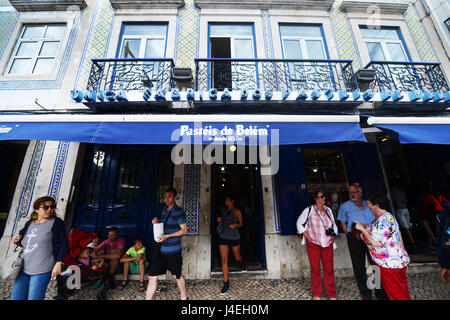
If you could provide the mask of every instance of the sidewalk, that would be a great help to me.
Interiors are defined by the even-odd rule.
[[[246,280],[242,279],[230,280],[231,287],[224,297],[219,294],[223,284],[221,280],[186,280],[187,293],[190,300],[311,300],[310,282],[309,278],[269,280],[268,279]],[[413,300],[450,300],[450,286],[443,283],[437,271],[427,273],[412,273],[407,275],[410,294]],[[354,277],[336,278],[338,300],[360,300],[359,294]],[[108,300],[145,300],[145,292],[137,291],[138,281],[130,281],[127,287],[121,291],[117,289],[110,290],[107,296]],[[155,295],[155,300],[179,300],[179,292],[174,279],[159,281],[161,292]],[[93,289],[85,286],[71,297],[70,300],[95,300],[98,289]],[[8,300],[12,287],[11,283],[0,282],[0,300]],[[52,299],[56,294],[56,283],[52,280],[47,291],[46,299]],[[120,284],[120,280],[116,280],[116,284]],[[323,298],[327,298],[324,293]]]

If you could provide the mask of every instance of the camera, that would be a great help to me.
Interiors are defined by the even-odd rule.
[[[330,228],[326,229],[326,235],[329,236],[336,236],[336,234],[333,229],[334,228]]]

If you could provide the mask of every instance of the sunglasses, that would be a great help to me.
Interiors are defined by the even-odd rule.
[[[318,196],[315,198],[321,198],[322,199],[327,197],[324,195],[320,195],[322,196]]]
[[[55,204],[48,206],[49,205],[45,205],[39,208],[43,208],[44,210],[48,210],[49,208],[52,209],[56,209],[56,205]]]

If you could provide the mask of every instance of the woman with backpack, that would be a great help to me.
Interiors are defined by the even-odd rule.
[[[333,250],[336,248],[335,239],[338,229],[331,209],[325,206],[326,198],[324,191],[318,190],[310,194],[311,200],[311,205],[303,210],[297,221],[297,232],[302,239],[302,244],[306,242],[306,246],[311,272],[311,285],[313,296],[313,300],[320,300],[322,292],[321,262],[322,264],[323,274],[326,292],[330,300],[336,300],[336,286],[335,284]]]

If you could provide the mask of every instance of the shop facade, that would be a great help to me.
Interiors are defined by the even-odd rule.
[[[419,197],[418,187],[426,180],[448,183],[450,159],[447,142],[429,142],[425,145],[407,144],[390,131],[386,141],[384,128],[366,123],[369,117],[446,117],[449,104],[448,70],[441,69],[440,56],[429,50],[425,29],[414,27],[417,17],[408,2],[381,3],[381,31],[376,33],[366,26],[368,4],[355,5],[356,1],[321,1],[321,9],[307,1],[298,1],[293,14],[285,1],[262,8],[259,2],[247,1],[235,8],[213,1],[170,1],[165,4],[149,1],[139,7],[129,2],[99,0],[76,3],[78,7],[62,11],[44,7],[45,21],[13,1],[4,4],[4,14],[11,18],[8,41],[1,47],[4,76],[0,79],[3,115],[1,146],[12,155],[2,161],[8,170],[3,212],[8,212],[0,245],[1,260],[11,248],[10,239],[27,220],[33,200],[45,194],[57,198],[58,213],[66,222],[67,229],[75,227],[89,232],[100,231],[104,237],[106,227],[116,225],[129,244],[135,235],[143,237],[148,247],[152,242],[152,219],[162,208],[162,194],[167,187],[174,186],[179,194],[178,204],[184,208],[188,219],[188,235],[183,238],[183,272],[188,279],[208,279],[220,275],[215,218],[222,208],[224,195],[231,192],[236,196],[244,216],[244,226],[241,231],[243,256],[248,262],[250,276],[265,278],[287,278],[308,275],[309,267],[306,252],[296,234],[295,223],[299,214],[308,204],[308,192],[323,187],[335,217],[341,203],[347,200],[348,183],[359,182],[366,196],[376,191],[388,194],[395,178],[398,174],[412,202]],[[46,30],[36,44],[59,43],[54,55],[30,57],[39,68],[39,59],[55,59],[51,75],[20,73],[21,45],[35,41],[27,36],[28,27],[40,22],[47,30],[56,24],[67,28],[61,37],[47,38]],[[183,137],[170,141],[176,128],[186,133],[197,126],[205,130],[242,125],[243,143],[219,143],[223,156],[219,158],[218,149],[211,153],[211,133],[183,145]],[[351,275],[351,264],[344,233],[339,233],[334,265],[337,275]],[[263,154],[260,141],[253,143],[249,137],[254,131],[260,138],[266,128],[278,130],[276,147]],[[262,174],[274,164],[275,156],[278,162],[274,174]],[[368,70],[372,77],[365,80],[361,69]],[[205,154],[213,155],[215,161],[205,161]],[[403,72],[412,72],[416,77],[402,77]],[[179,73],[191,69],[183,80]],[[241,150],[245,161],[237,161]],[[201,159],[196,158],[196,149],[200,151]],[[339,122],[340,117],[351,119]]]

